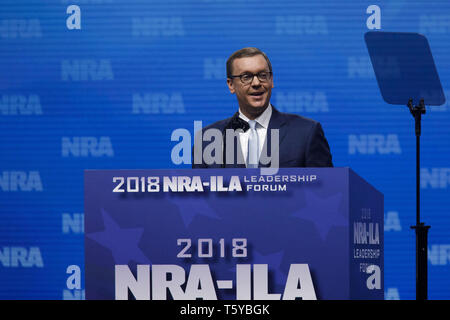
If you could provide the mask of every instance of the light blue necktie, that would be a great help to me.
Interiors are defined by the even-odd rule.
[[[248,143],[248,156],[247,167],[250,168],[258,168],[258,156],[259,152],[258,135],[256,131],[256,121],[254,120],[249,120],[248,123],[250,127],[250,133]]]

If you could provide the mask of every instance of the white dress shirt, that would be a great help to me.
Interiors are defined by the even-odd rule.
[[[268,127],[272,113],[272,107],[269,102],[269,105],[263,113],[258,117],[254,119],[256,122],[256,130],[258,135],[259,145],[259,151],[258,158],[259,160],[264,145],[267,134]],[[243,158],[246,161],[248,153],[248,143],[250,132],[248,129],[245,133],[239,133],[240,142],[242,150]],[[251,120],[245,116],[239,108],[239,117],[247,122]]]

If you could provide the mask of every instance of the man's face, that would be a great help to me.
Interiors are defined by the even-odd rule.
[[[274,86],[272,76],[270,75],[269,79],[265,82],[260,81],[257,76],[254,76],[252,82],[248,84],[245,84],[241,82],[240,78],[227,79],[228,86],[231,93],[236,94],[240,108],[245,115],[251,119],[258,117],[266,109],[269,104],[271,95],[271,91]],[[260,72],[270,72],[266,59],[261,55],[256,55],[254,56],[235,59],[232,64],[232,75],[241,75],[246,73],[257,74]]]

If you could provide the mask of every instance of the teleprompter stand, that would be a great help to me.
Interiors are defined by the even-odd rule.
[[[429,105],[441,105],[445,102],[445,98],[440,80],[434,62],[427,39],[422,35],[415,33],[375,32],[366,32],[365,40],[380,90],[384,100],[389,104],[404,105],[407,100],[407,105],[415,120],[416,150],[416,225],[411,227],[416,232],[416,300],[427,300],[427,240],[429,227],[420,221],[420,152],[421,118],[426,111],[424,100]],[[420,102],[414,106],[414,102]]]
[[[410,227],[416,231],[416,300],[427,300],[428,296],[427,283],[427,277],[428,273],[427,268],[428,255],[427,251],[428,235],[428,229],[431,227],[420,221],[420,147],[421,125],[421,120],[422,114],[425,114],[426,110],[425,108],[424,99],[421,99],[419,105],[413,107],[413,99],[409,99],[407,106],[415,120],[416,150],[416,225]]]

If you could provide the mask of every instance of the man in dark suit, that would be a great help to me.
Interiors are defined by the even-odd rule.
[[[278,153],[279,163],[277,167],[333,167],[332,158],[329,146],[320,123],[313,120],[297,115],[279,112],[270,102],[271,92],[273,86],[273,76],[271,63],[265,53],[256,48],[243,48],[232,54],[227,61],[227,84],[231,93],[236,94],[239,105],[239,110],[233,117],[214,123],[202,129],[203,133],[210,129],[216,129],[223,133],[223,141],[230,141],[225,138],[228,129],[243,129],[235,137],[233,155],[231,160],[224,155],[229,151],[223,144],[223,163],[193,162],[192,168],[248,167],[252,168],[273,166],[264,155],[273,156],[273,150]],[[278,130],[278,141],[273,142],[271,134],[274,130]],[[202,151],[208,143],[202,140]],[[200,146],[194,144],[194,155]],[[274,149],[273,143],[279,143]]]

